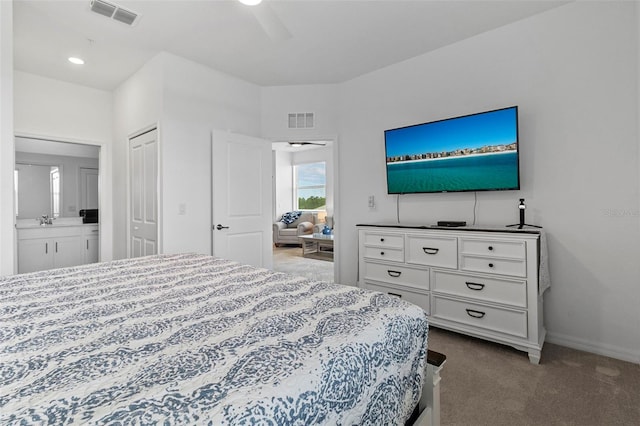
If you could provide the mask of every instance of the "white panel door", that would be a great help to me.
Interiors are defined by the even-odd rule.
[[[157,129],[148,132],[130,139],[130,178],[130,257],[139,257],[158,253],[158,152]]]
[[[214,256],[225,258],[256,266],[272,268],[272,162],[271,143],[265,140],[242,135],[213,131],[212,136],[212,225],[213,252]]]

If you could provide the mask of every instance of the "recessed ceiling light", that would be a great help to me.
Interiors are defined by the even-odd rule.
[[[69,57],[68,60],[70,62],[77,65],[82,65],[86,62],[80,58],[76,57]]]
[[[238,0],[243,4],[249,6],[254,6],[260,4],[262,0]]]

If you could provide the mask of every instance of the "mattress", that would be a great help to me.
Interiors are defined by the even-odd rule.
[[[419,307],[381,293],[288,275],[204,255],[182,254],[153,256],[24,274],[0,278],[0,424],[211,424],[215,425],[404,424],[419,400],[426,362],[428,326],[425,313]]]

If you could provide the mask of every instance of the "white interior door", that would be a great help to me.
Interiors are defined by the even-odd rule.
[[[80,168],[80,209],[98,209],[98,169],[92,168]]]
[[[130,238],[130,257],[139,257],[158,253],[158,150],[157,129],[148,132],[130,139],[130,150],[129,154],[130,168]]]
[[[271,143],[265,140],[242,135],[212,131],[212,236],[214,256],[225,258],[256,266],[272,268],[272,162]]]

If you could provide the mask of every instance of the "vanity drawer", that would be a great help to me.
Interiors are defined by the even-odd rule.
[[[364,244],[370,246],[384,247],[397,248],[404,248],[404,236],[401,234],[397,234],[377,232],[364,232]]]
[[[364,287],[370,290],[378,291],[396,297],[403,299],[420,307],[428,314],[430,313],[430,308],[429,293],[422,293],[406,288],[388,287],[365,282]]]
[[[523,310],[513,310],[502,308],[485,306],[481,304],[467,302],[434,295],[433,300],[433,310],[432,317],[473,326],[492,331],[524,338],[527,338],[527,312]]]
[[[419,269],[403,266],[382,264],[364,261],[364,279],[402,285],[424,290],[429,290],[429,271],[425,269]]]
[[[372,247],[364,246],[364,257],[372,259],[386,260],[400,262],[404,262],[404,251],[402,248],[380,247]]]
[[[524,308],[527,308],[527,286],[526,281],[512,280],[460,274],[443,271],[435,270],[432,273],[432,278],[431,289],[435,292],[492,302],[506,304]]]
[[[526,277],[526,261],[523,259],[500,259],[488,257],[473,256],[463,254],[461,257],[461,262],[460,269],[466,271],[482,272],[484,273],[515,276],[522,277]]]
[[[407,263],[456,269],[457,267],[457,238],[453,237],[439,237],[415,235],[407,235]]]
[[[461,249],[461,253],[473,255],[502,257],[520,259],[525,259],[526,255],[526,249],[525,242],[521,241],[493,240],[489,240],[466,238],[460,238]]]

